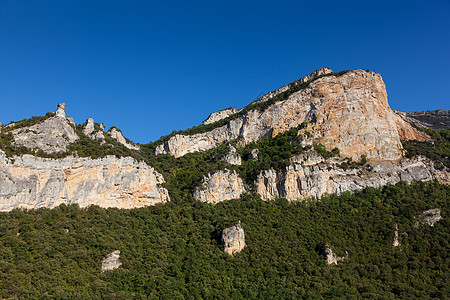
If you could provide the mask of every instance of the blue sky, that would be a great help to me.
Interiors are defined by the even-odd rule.
[[[387,86],[389,104],[392,108],[408,111],[450,109],[450,1],[172,1],[46,1],[26,1],[0,0],[0,122],[6,123],[55,110],[58,102],[66,102],[66,112],[80,124],[90,117],[107,125],[120,127],[126,136],[136,142],[145,143],[175,130],[184,129],[200,124],[211,112],[231,106],[243,107],[263,92],[268,92],[322,67],[328,67],[336,71],[361,68],[381,73]]]

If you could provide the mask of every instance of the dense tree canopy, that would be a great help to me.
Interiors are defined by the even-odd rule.
[[[409,184],[401,183],[379,189],[369,188],[357,193],[326,197],[320,201],[290,202],[280,199],[271,203],[263,202],[254,195],[247,194],[241,199],[224,202],[214,206],[198,202],[173,203],[131,210],[102,209],[95,205],[82,210],[75,205],[29,211],[16,210],[0,215],[0,297],[37,298],[53,297],[65,299],[120,298],[151,298],[171,299],[220,298],[225,299],[286,298],[290,299],[331,297],[352,298],[444,298],[449,295],[449,206],[450,188],[434,182]],[[246,234],[247,247],[234,257],[226,255],[220,242],[221,230],[240,219]],[[416,218],[423,210],[441,208],[443,219],[433,227],[422,225],[416,226]],[[101,259],[116,249],[121,251],[122,267],[113,271],[100,273]],[[349,256],[335,267],[327,265],[319,250],[326,243],[341,257],[347,251]],[[399,229],[401,246],[393,248],[392,244],[396,224]]]

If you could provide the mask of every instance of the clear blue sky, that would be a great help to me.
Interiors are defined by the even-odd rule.
[[[54,111],[58,102],[66,102],[66,111],[78,124],[91,117],[109,127],[114,125],[122,129],[126,136],[136,142],[145,143],[175,130],[184,129],[200,124],[211,112],[231,106],[243,107],[261,93],[275,89],[321,67],[328,67],[336,71],[361,68],[381,73],[387,86],[389,101],[392,108],[408,111],[450,109],[450,1],[212,1],[96,1],[44,0],[34,1],[0,0],[0,121],[4,123]]]

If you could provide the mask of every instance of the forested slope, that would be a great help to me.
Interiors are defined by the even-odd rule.
[[[39,298],[86,299],[101,298],[110,299],[133,298],[187,299],[206,298],[233,299],[300,298],[404,298],[434,298],[445,299],[449,294],[449,206],[450,188],[434,182],[407,185],[403,183],[378,189],[369,188],[357,193],[326,197],[320,201],[290,202],[281,199],[272,203],[264,202],[251,195],[246,195],[243,199],[223,202],[215,206],[194,201],[128,210],[102,209],[96,206],[80,210],[76,205],[28,211],[17,210],[0,214],[0,298]],[[247,247],[234,257],[225,254],[220,243],[221,229],[239,220],[246,233]],[[123,264],[119,269],[104,273],[100,271],[101,259],[113,250],[120,250]],[[432,227],[417,222],[420,212],[439,207],[443,218]],[[338,255],[344,256],[348,251],[348,257],[337,265],[327,265],[321,253],[325,243]],[[401,246],[393,248],[395,226],[398,225]]]

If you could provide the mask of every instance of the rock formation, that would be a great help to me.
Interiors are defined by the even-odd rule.
[[[392,244],[394,248],[397,247],[399,247],[401,245],[399,241],[398,226],[397,224],[396,227],[394,234],[394,237],[393,244]]]
[[[450,129],[450,111],[446,110],[440,110],[420,112],[404,112],[396,110],[392,110],[397,114],[404,120],[410,123],[420,127],[439,129]]]
[[[236,152],[236,148],[235,148],[231,145],[230,145],[227,147],[228,153],[224,158],[224,162],[225,161],[230,164],[235,165],[241,165],[242,161],[241,156]]]
[[[328,265],[337,265],[339,261],[340,262],[345,260],[345,257],[338,257],[332,250],[328,244],[326,244],[324,248],[322,253],[327,262]]]
[[[138,162],[129,157],[119,158],[111,155],[101,159],[67,157],[62,159],[50,159],[35,157],[30,155],[8,158],[0,149],[0,211],[9,211],[15,208],[21,208],[34,209],[43,207],[52,208],[64,203],[69,204],[76,203],[83,207],[94,204],[103,207],[133,208],[151,205],[168,201],[169,197],[167,190],[159,186],[164,182],[164,178],[152,168],[142,162]]]
[[[94,131],[94,122],[92,118],[88,118],[86,121],[86,123],[83,128],[83,130],[82,132],[86,135],[90,136]]]
[[[332,73],[334,72],[331,69],[327,68],[321,68],[305,76],[298,80],[281,87],[273,91],[268,93],[254,101],[253,103],[257,103],[266,101],[276,96],[281,93],[287,91],[297,85],[302,84],[309,81],[314,79],[320,76]]]
[[[341,160],[329,160],[325,163],[321,160],[306,161],[304,164],[294,164],[289,166],[283,170],[266,170],[261,172],[258,177],[255,184],[257,193],[261,196],[263,200],[273,200],[278,197],[282,197],[291,201],[308,199],[312,196],[319,198],[325,194],[331,194],[335,193],[340,194],[346,191],[360,190],[366,187],[377,187],[385,185],[388,183],[394,184],[402,180],[409,182],[413,180],[426,181],[434,179],[428,168],[425,161],[421,158],[411,160],[406,160],[400,163],[388,161],[380,162],[373,165],[373,170],[369,170],[362,168],[350,168],[344,169],[340,164]]]
[[[39,149],[47,153],[64,152],[68,144],[75,141],[79,138],[69,120],[65,116],[65,110],[64,112],[65,105],[64,103],[60,103],[56,112],[55,117],[51,117],[40,123],[27,127],[15,129],[10,131],[14,135],[14,140],[13,144],[17,146],[23,146],[30,149]]]
[[[368,72],[361,70],[353,70],[340,76],[334,75],[322,77],[313,81],[305,88],[293,93],[284,101],[275,102],[263,111],[255,109],[249,111],[225,125],[204,133],[189,135],[175,135],[163,144],[157,147],[155,153],[159,154],[166,153],[179,157],[189,153],[211,149],[221,144],[242,137],[245,144],[266,136],[273,136],[305,122],[309,124],[305,130],[312,132],[314,141],[318,143],[322,143],[330,150],[336,147],[340,149],[341,155],[357,159],[364,154],[368,159],[397,160],[402,156],[402,149],[401,138],[412,139],[425,139],[424,135],[418,132],[389,108],[385,86],[380,74],[373,72]]]
[[[193,195],[195,199],[201,201],[211,203],[217,203],[225,200],[236,199],[240,197],[245,190],[244,185],[242,180],[235,171],[231,172],[228,170],[216,172],[205,177],[201,186],[196,188]]]
[[[92,138],[93,139],[99,140],[103,140],[105,139],[104,132],[104,128],[103,124],[100,124],[100,126],[99,130],[96,131],[95,128],[94,120],[92,118],[88,118],[86,121],[85,126],[84,124],[82,133]]]
[[[120,130],[115,127],[113,127],[108,131],[108,135],[115,139],[120,143],[126,147],[133,150],[138,150],[140,149],[139,146],[133,144],[127,141]]]
[[[57,110],[55,114],[56,117],[65,119],[66,118],[65,107],[65,103],[59,103],[57,109]]]
[[[206,120],[203,121],[204,126],[205,125],[210,124],[225,118],[237,112],[235,108],[233,107],[225,109],[224,109],[217,112],[211,113]]]
[[[428,225],[434,227],[435,223],[436,223],[442,219],[441,212],[439,208],[437,208],[433,209],[427,210],[423,212],[417,217],[416,217],[418,220],[417,226],[419,222],[420,223],[426,225]]]
[[[257,149],[252,149],[250,153],[249,154],[249,159],[254,160],[258,160],[259,150]]]
[[[115,250],[102,260],[102,264],[101,269],[102,272],[109,271],[119,268],[122,264],[119,260],[120,256],[120,252],[119,250]]]
[[[224,251],[230,255],[233,256],[237,253],[241,251],[246,246],[245,241],[245,236],[243,228],[241,227],[240,220],[237,224],[231,227],[224,229],[222,233],[222,241],[224,245]]]

